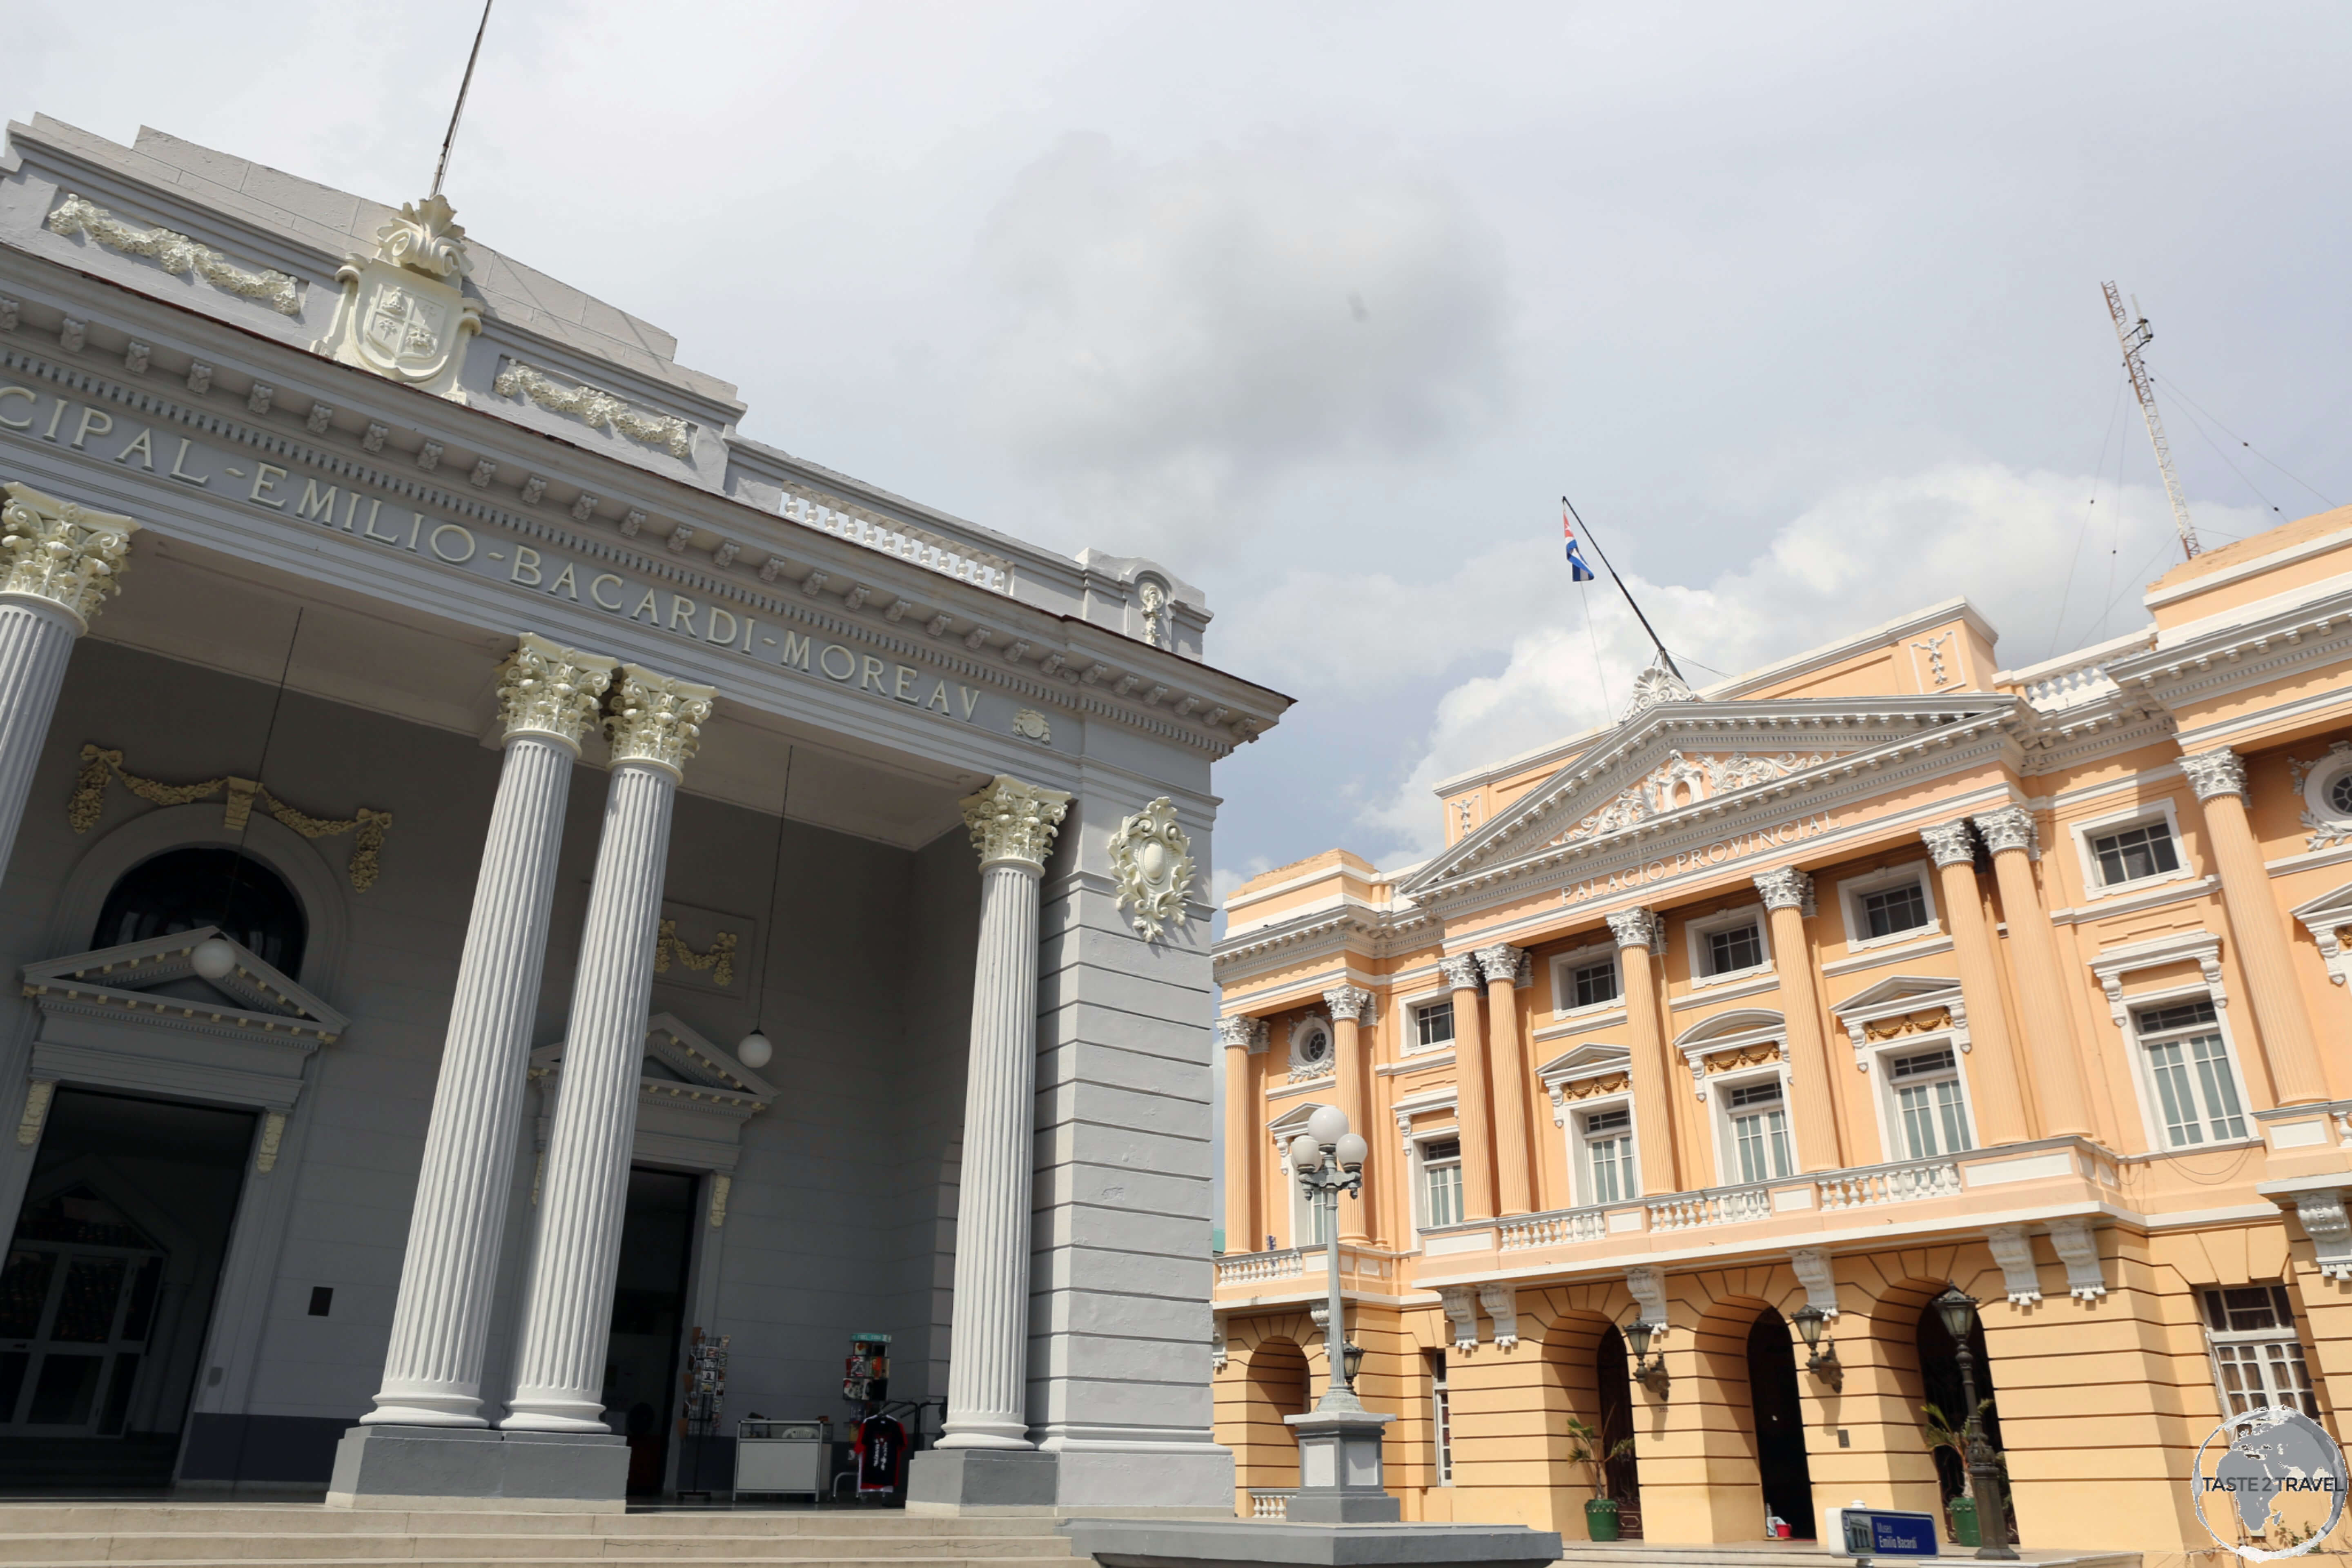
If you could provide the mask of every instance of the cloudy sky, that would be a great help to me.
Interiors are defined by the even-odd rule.
[[[583,4],[505,0],[494,16],[447,188],[481,238],[676,331],[684,360],[741,385],[751,435],[1042,543],[1156,556],[1210,594],[1214,660],[1301,699],[1286,725],[1220,767],[1219,884],[1338,843],[1396,865],[1440,838],[1433,781],[1596,721],[1620,704],[1646,649],[1613,598],[1570,585],[1558,552],[1557,496],[1568,490],[1692,673],[1733,672],[1958,592],[1977,600],[2019,666],[2137,625],[2137,588],[2172,560],[2169,525],[2097,286],[2115,278],[2157,323],[2151,359],[2196,517],[2212,542],[2352,499],[2343,76],[2352,15],[2337,5],[1721,5]],[[126,142],[141,122],[389,201],[423,194],[477,15],[469,0],[255,10],[89,1],[29,8],[13,20],[9,113],[43,111]]]

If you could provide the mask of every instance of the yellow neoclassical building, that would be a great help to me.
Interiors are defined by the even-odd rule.
[[[1596,1489],[1652,1542],[1750,1541],[1779,1518],[1800,1538],[1847,1501],[1934,1510],[1958,1488],[1960,1467],[1931,1446],[1922,1405],[1961,1415],[1954,1342],[1927,1302],[1955,1284],[1980,1301],[1972,1349],[2026,1547],[2210,1551],[2185,1484],[2192,1454],[2226,1409],[2292,1403],[2336,1429],[2352,1393],[2352,507],[2198,556],[2149,587],[2144,630],[2026,668],[2000,668],[1992,628],[1964,601],[1937,605],[1700,692],[1654,667],[1622,722],[1443,784],[1445,849],[1420,866],[1386,870],[1337,849],[1265,873],[1234,893],[1216,964],[1223,998],[1226,1215],[1215,1289],[1217,1435],[1239,1455],[1239,1510],[1276,1515],[1298,1470],[1283,1422],[1323,1386],[1323,1243],[1280,1154],[1317,1106],[1337,1104],[1372,1142],[1364,1200],[1341,1204],[1337,1238],[1366,1404],[1391,1413],[1387,1475],[1409,1518],[1521,1521],[1580,1537]],[[1575,1463],[1572,1419],[1631,1447],[1603,1466]],[[1636,1323],[1664,1325],[1637,1365],[1626,1342]]]

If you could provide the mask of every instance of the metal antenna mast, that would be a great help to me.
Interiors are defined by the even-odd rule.
[[[482,15],[468,58],[434,177],[430,196],[439,196],[464,106],[477,62],[494,0],[485,0]]]
[[[2185,558],[2192,559],[2200,553],[2200,546],[2188,508],[2184,491],[2174,466],[2141,352],[2155,335],[2146,316],[2138,314],[2136,299],[2132,301],[2134,321],[2129,322],[2116,284],[2109,280],[2101,285],[2124,355],[2124,363],[2137,396],[2168,494]]]

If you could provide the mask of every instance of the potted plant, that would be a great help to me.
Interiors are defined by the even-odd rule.
[[[1633,1451],[1635,1440],[1630,1436],[1612,1445],[1604,1445],[1601,1434],[1579,1417],[1570,1415],[1565,1426],[1570,1439],[1570,1462],[1586,1468],[1593,1496],[1583,1504],[1590,1541],[1609,1542],[1620,1539],[1619,1502],[1607,1495],[1606,1464]]]
[[[1972,1548],[1982,1544],[1978,1501],[1973,1491],[1974,1477],[1969,1462],[1969,1443],[1970,1433],[1994,1402],[1990,1398],[1980,1401],[1974,1419],[1956,1428],[1935,1403],[1921,1405],[1924,1427],[1931,1455],[1937,1449],[1949,1449],[1957,1458],[1962,1479],[1962,1492],[1946,1503],[1950,1534],[1955,1544]]]

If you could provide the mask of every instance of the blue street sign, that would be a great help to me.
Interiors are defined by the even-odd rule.
[[[1931,1557],[1939,1554],[1935,1521],[1927,1514],[1848,1507],[1835,1511],[1839,1521],[1836,1543],[1841,1554],[1860,1559],[1881,1557]]]

